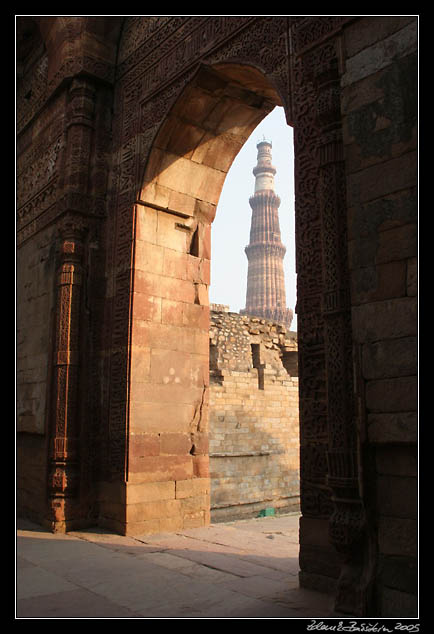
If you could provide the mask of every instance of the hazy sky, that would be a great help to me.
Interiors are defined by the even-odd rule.
[[[248,262],[243,248],[249,244],[251,213],[249,198],[254,192],[255,178],[252,171],[257,161],[257,150],[256,145],[263,137],[272,142],[272,161],[277,171],[275,178],[275,191],[280,198],[279,217],[282,241],[287,250],[284,261],[287,306],[295,312],[296,294],[294,212],[294,197],[293,174],[294,170],[293,151],[293,129],[286,124],[283,108],[277,106],[257,127],[246,142],[235,159],[225,181],[212,229],[212,246],[210,302],[229,305],[231,311],[236,312],[245,307]],[[290,330],[297,330],[296,314]]]

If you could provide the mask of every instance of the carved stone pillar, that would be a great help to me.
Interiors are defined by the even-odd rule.
[[[68,88],[65,124],[66,140],[64,163],[62,174],[63,196],[58,204],[59,250],[59,264],[56,281],[57,302],[56,306],[53,360],[51,443],[49,458],[50,462],[48,487],[50,519],[55,529],[62,530],[80,520],[80,508],[88,492],[80,492],[82,461],[88,459],[89,447],[84,448],[84,456],[79,454],[80,425],[86,407],[78,402],[79,386],[79,361],[80,351],[89,336],[89,323],[82,323],[82,305],[83,271],[87,263],[84,251],[85,233],[96,227],[96,220],[100,214],[96,197],[92,196],[93,188],[91,165],[99,146],[99,140],[95,124],[97,86],[91,77],[75,77]],[[89,380],[89,365],[95,362],[87,358],[83,381]],[[89,445],[89,431],[86,441]],[[89,401],[88,394],[84,397]]]
[[[95,99],[96,89],[94,84],[90,79],[82,78],[75,78],[70,85],[68,96],[67,119],[67,148],[65,164],[65,190],[69,195],[73,192],[88,193],[89,187],[90,163],[92,148],[94,121]]]
[[[328,440],[327,462],[328,470],[327,482],[332,492],[333,511],[329,521],[329,540],[343,557],[343,565],[338,583],[335,605],[337,611],[361,616],[366,614],[368,601],[367,590],[369,582],[366,572],[366,516],[361,494],[360,461],[355,412],[352,350],[351,307],[347,248],[346,184],[340,109],[339,39],[335,38],[315,51],[313,69],[317,93],[316,106],[316,121],[320,131],[319,142],[319,174],[320,212],[323,243],[323,307],[326,365]]]
[[[48,489],[51,515],[50,519],[54,529],[65,529],[67,521],[72,518],[68,512],[68,503],[79,494],[79,449],[78,445],[79,429],[77,411],[79,360],[79,342],[82,276],[83,230],[63,218],[60,230],[60,259],[56,277],[56,306],[53,363],[52,408],[52,433],[50,447],[50,461]]]
[[[329,539],[340,557],[340,573],[337,583],[335,612],[362,616],[368,614],[375,558],[363,496],[361,460],[354,399],[351,311],[347,235],[346,177],[342,136],[340,80],[343,70],[343,58],[341,45],[342,29],[349,17],[325,17],[298,18],[291,21],[292,65],[292,81],[294,88],[296,184],[296,213],[300,378],[300,417],[302,472],[301,506],[304,517],[328,517]],[[321,493],[325,503],[320,505]],[[310,387],[317,385],[314,393]],[[316,367],[316,375],[310,377]]]

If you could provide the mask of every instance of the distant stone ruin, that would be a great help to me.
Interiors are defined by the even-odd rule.
[[[229,308],[221,305],[211,305],[210,320],[210,441],[211,521],[223,521],[235,518],[279,513],[299,510],[299,434],[297,344],[296,333],[287,331],[286,326],[260,318],[229,312]]]

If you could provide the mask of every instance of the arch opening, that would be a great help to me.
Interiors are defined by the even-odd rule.
[[[212,229],[212,280],[210,291],[210,398],[209,425],[211,496],[211,523],[299,512],[300,487],[299,474],[299,435],[298,376],[297,362],[287,363],[298,356],[296,325],[284,324],[274,309],[274,317],[269,316],[270,307],[280,307],[277,298],[283,290],[291,299],[289,303],[282,297],[284,307],[295,306],[294,200],[291,175],[292,131],[286,123],[283,109],[275,108],[255,129],[236,158],[227,175]],[[262,198],[263,171],[254,166],[265,139],[270,142],[271,161],[274,178],[270,180],[270,188],[281,200],[279,211],[272,211]],[[275,240],[288,247],[285,258],[279,259],[267,252]],[[257,273],[254,291],[259,301],[253,303],[248,289],[252,266]],[[247,255],[253,239],[258,256],[249,261]],[[267,308],[260,298],[267,289],[274,292],[267,295]],[[251,204],[254,191],[259,191],[252,209]]]
[[[212,67],[202,66],[196,76],[179,97],[161,126],[154,142],[146,168],[140,199],[143,203],[186,217],[199,216],[210,223],[214,218],[217,204],[225,177],[235,157],[256,126],[280,101],[277,93],[268,84],[261,72],[251,67],[236,65],[218,65]]]
[[[205,525],[210,521],[209,422],[209,298],[211,246],[211,226],[226,175],[236,155],[258,124],[280,101],[279,96],[263,73],[252,67],[232,64],[201,68],[176,101],[160,126],[147,162],[142,186],[136,206],[132,310],[128,471],[128,485],[132,494],[127,497],[126,521],[129,533],[142,533]],[[147,498],[158,490],[159,505],[149,505]]]

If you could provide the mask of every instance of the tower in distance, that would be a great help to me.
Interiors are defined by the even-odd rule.
[[[252,211],[249,245],[245,249],[248,262],[246,305],[239,313],[257,316],[284,324],[289,330],[293,317],[293,311],[286,307],[286,297],[283,264],[286,249],[281,240],[278,210],[281,200],[274,190],[274,177],[276,170],[272,163],[272,143],[264,140],[258,143],[257,165],[252,169],[255,177],[255,190],[249,201]]]

